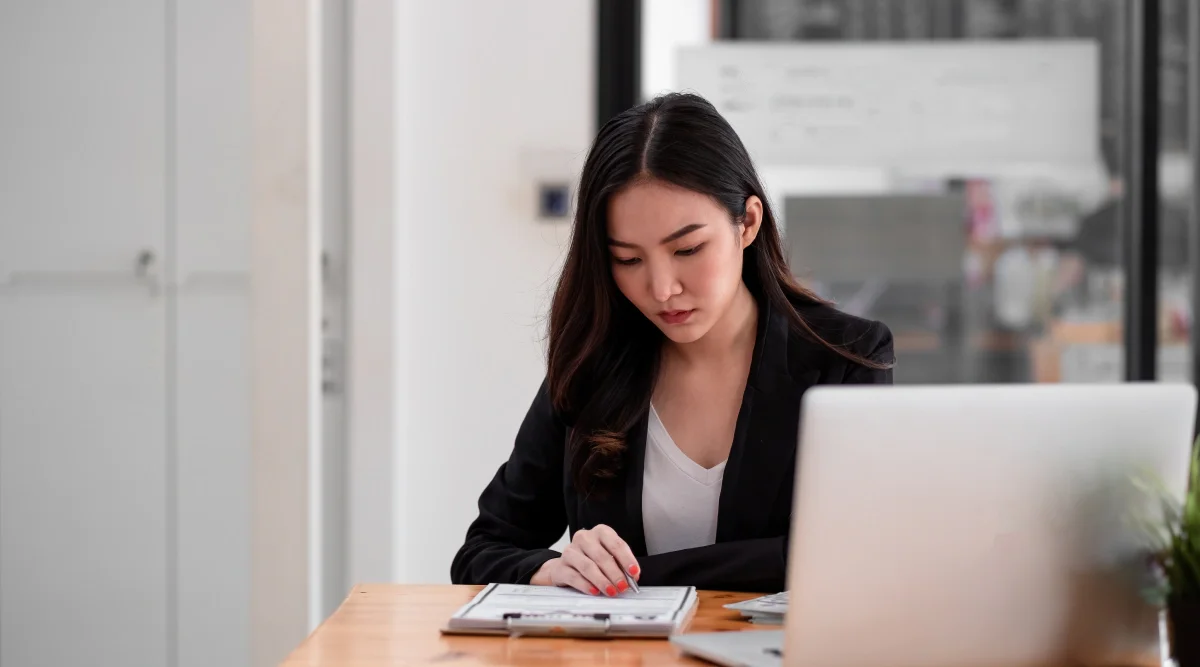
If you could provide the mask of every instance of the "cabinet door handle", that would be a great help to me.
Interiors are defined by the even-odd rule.
[[[152,273],[155,255],[150,249],[144,249],[137,255],[136,262],[135,272],[138,277],[144,279]]]

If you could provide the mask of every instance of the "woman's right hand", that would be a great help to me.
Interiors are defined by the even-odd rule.
[[[635,581],[640,578],[640,569],[632,552],[624,540],[612,529],[605,525],[598,525],[591,529],[581,529],[575,533],[570,544],[565,548],[561,557],[552,559],[544,563],[531,579],[532,585],[562,586],[574,588],[585,594],[615,596],[628,588],[622,568],[628,571]]]

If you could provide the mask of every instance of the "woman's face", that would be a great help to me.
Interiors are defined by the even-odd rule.
[[[741,224],[732,224],[729,213],[713,199],[703,194],[654,180],[634,184],[610,198],[608,212],[608,235],[613,277],[622,294],[675,343],[689,343],[700,339],[720,320],[731,304],[742,283],[743,250],[755,239],[762,216],[761,201],[753,195],[747,201],[747,211]]]

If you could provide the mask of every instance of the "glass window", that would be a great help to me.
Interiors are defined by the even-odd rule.
[[[893,159],[880,179],[835,184],[826,192],[812,186],[796,189],[785,183],[789,165],[758,162],[785,217],[796,272],[843,307],[889,323],[897,339],[897,383],[1119,381],[1123,377],[1121,219],[1126,3],[1120,0],[754,0],[717,5],[727,24],[715,32],[733,41],[813,45],[874,43],[903,57],[913,45],[941,44],[984,49],[999,43],[1033,51],[1058,42],[1089,48],[1095,59],[1086,70],[1096,84],[1063,91],[1059,100],[1074,115],[1046,117],[1048,135],[1091,129],[1088,161],[1004,159],[1003,146],[990,146],[985,137],[954,135],[960,128],[944,127],[943,143],[981,147],[978,166],[961,155],[948,166],[907,165]],[[1163,347],[1164,361],[1174,358],[1177,341],[1187,339],[1186,244],[1178,239],[1186,228],[1186,211],[1164,204],[1162,301],[1172,345]],[[986,115],[1018,114],[1027,102],[1019,85],[989,89],[964,80],[959,91],[944,86],[938,94],[903,91],[922,104],[963,105],[982,117],[972,131],[987,131]],[[1177,154],[1185,141],[1185,50],[1178,34],[1164,41],[1163,153]],[[1164,0],[1164,12],[1182,13],[1187,0]],[[809,162],[808,174],[840,168]],[[1169,18],[1163,26],[1186,27],[1186,21]],[[984,69],[974,68],[970,76],[987,77]],[[870,113],[852,120],[871,124]]]
[[[1200,110],[1189,110],[1189,85],[1200,85],[1200,74],[1189,74],[1189,56],[1198,46],[1190,42],[1188,26],[1196,6],[1191,0],[1161,0],[1160,148],[1159,175],[1161,186],[1159,225],[1160,239],[1159,297],[1160,301],[1158,379],[1164,381],[1192,381],[1189,334],[1193,319],[1189,243],[1189,231],[1192,227],[1190,207],[1193,183],[1192,171],[1195,161],[1189,152],[1188,137],[1189,112],[1196,113]]]

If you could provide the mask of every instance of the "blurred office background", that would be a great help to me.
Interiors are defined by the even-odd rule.
[[[1200,20],[1184,0],[0,0],[0,667],[52,664],[272,666],[282,658],[361,581],[444,582],[482,487],[505,457],[544,370],[545,310],[569,232],[574,181],[599,121],[661,91],[687,89],[707,95],[735,125],[756,159],[781,218],[797,275],[853,312],[885,320],[895,332],[900,383],[1191,381]]]

